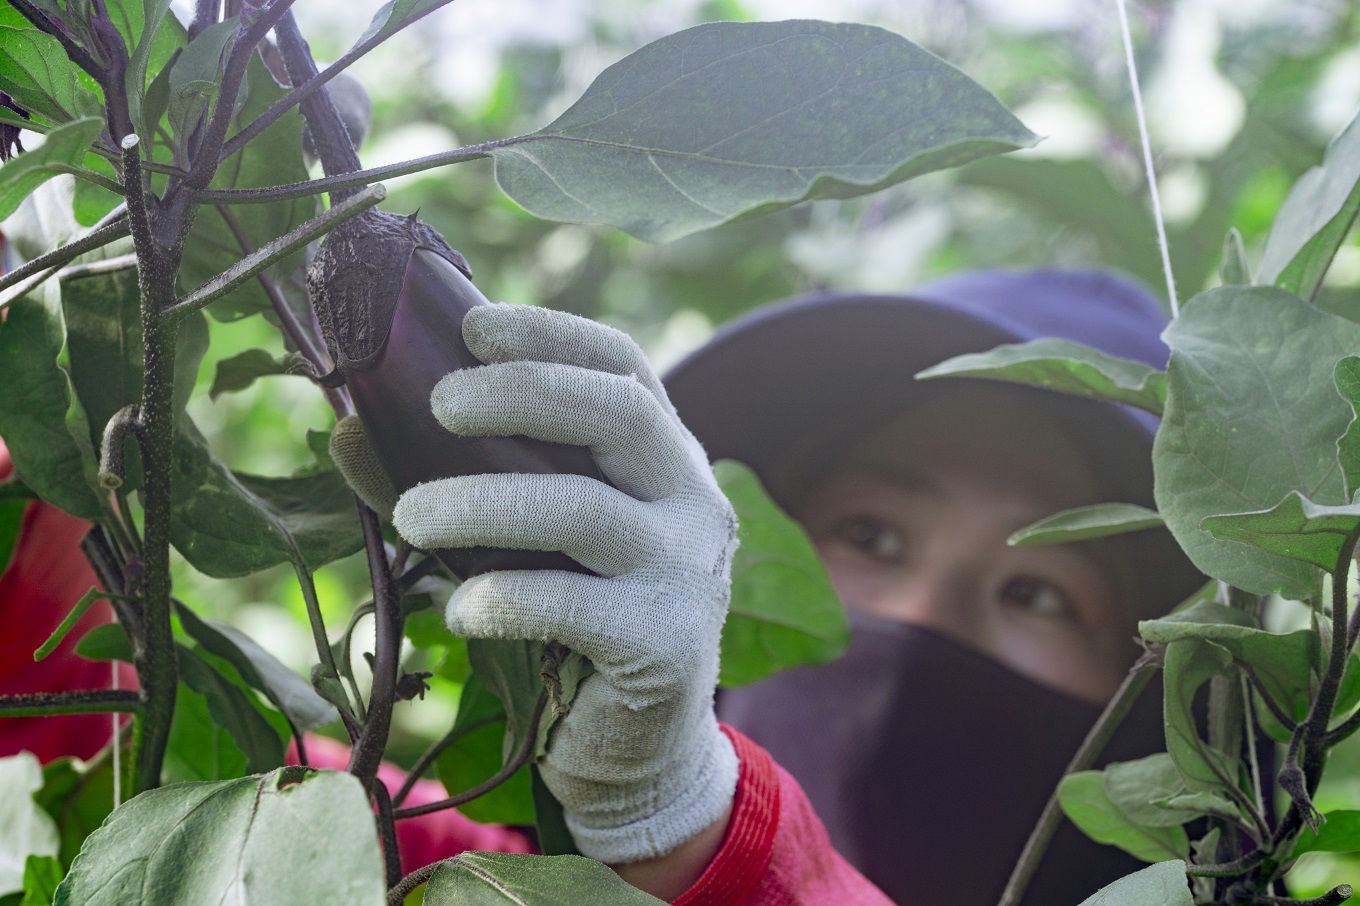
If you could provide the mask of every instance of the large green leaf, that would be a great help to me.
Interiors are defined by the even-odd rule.
[[[1187,883],[1186,864],[1183,860],[1170,860],[1153,865],[1113,882],[1083,901],[1079,906],[1193,906],[1193,899]]]
[[[228,731],[246,757],[248,770],[253,773],[261,773],[282,766],[284,759],[283,740],[248,692],[239,687],[194,650],[181,645],[177,650],[180,675],[185,685],[205,698],[213,721]]]
[[[98,137],[103,127],[103,120],[85,116],[49,131],[42,146],[12,158],[0,168],[0,219],[8,218],[25,198],[39,186],[59,173],[58,167],[80,167],[90,146]]]
[[[100,511],[100,504],[85,474],[94,454],[87,427],[74,435],[67,427],[68,410],[83,419],[68,373],[57,363],[66,346],[66,329],[57,281],[47,281],[42,287],[10,304],[0,325],[0,392],[0,437],[4,438],[19,478],[41,498],[80,518],[95,519]]]
[[[1138,858],[1150,862],[1168,858],[1189,858],[1189,842],[1184,830],[1178,825],[1147,826],[1136,823],[1111,800],[1105,791],[1104,780],[1101,771],[1083,771],[1065,776],[1059,786],[1059,800],[1064,812],[1087,835],[1098,842],[1117,846]]]
[[[1135,504],[1119,503],[1102,503],[1070,509],[1042,519],[1012,534],[1008,539],[1008,544],[1020,546],[1054,544],[1105,537],[1163,526],[1165,520],[1155,511]]]
[[[1002,345],[986,352],[966,354],[948,359],[917,374],[917,379],[948,377],[977,377],[1044,388],[1082,396],[1124,403],[1161,416],[1166,396],[1165,375],[1141,362],[1118,357],[1066,339],[1044,338],[1023,343]]]
[[[849,624],[825,569],[805,532],[768,497],[753,471],[734,460],[722,460],[714,465],[715,476],[738,516],[740,542],[732,563],[732,598],[721,638],[720,685],[737,686],[754,682],[777,671],[804,664],[823,663],[842,655],[849,643]]]
[[[1341,437],[1337,441],[1337,454],[1345,484],[1346,499],[1353,499],[1360,490],[1360,357],[1349,355],[1336,362],[1334,373],[1334,381],[1337,391],[1348,404],[1354,414]]]
[[[439,779],[451,796],[467,790],[483,782],[498,772],[505,762],[503,742],[507,739],[505,710],[501,703],[474,675],[464,685],[453,730],[467,733],[440,754],[436,763]],[[526,825],[535,823],[535,805],[531,790],[530,766],[526,764],[502,784],[486,794],[457,807],[468,817],[484,823]]]
[[[705,24],[655,41],[605,70],[570,109],[543,129],[492,148],[497,180],[506,193],[531,212],[548,219],[611,224],[647,241],[666,241],[743,216],[775,210],[807,199],[857,196],[926,172],[1033,144],[1036,138],[989,93],[955,68],[896,34],[866,25],[790,20],[775,22]]]
[[[1292,491],[1272,509],[1207,517],[1200,525],[1216,538],[1241,542],[1271,553],[1311,564],[1329,572],[1335,572],[1342,561],[1346,541],[1360,526],[1360,501],[1341,506],[1317,505],[1296,491]]]
[[[369,802],[358,780],[346,773],[327,771],[310,774],[301,783],[283,787],[281,771],[266,775],[219,782],[179,784],[142,793],[114,811],[100,829],[91,835],[58,891],[57,904],[188,906],[224,902],[311,904],[378,904],[384,902],[385,888],[382,861]]]
[[[262,693],[300,730],[311,730],[327,725],[339,719],[335,708],[319,696],[307,680],[282,663],[248,636],[233,627],[197,616],[190,608],[176,601],[176,612],[185,631],[207,651],[231,664],[248,684]]]
[[[59,833],[54,821],[35,801],[33,796],[43,785],[42,766],[31,752],[21,752],[15,755],[0,759],[0,896],[23,890],[24,862],[29,855],[56,856],[59,848]]]
[[[1312,168],[1300,177],[1279,209],[1266,242],[1258,282],[1271,283],[1307,299],[1315,297],[1334,256],[1349,232],[1360,209],[1360,115],[1357,115],[1329,144],[1322,165]]]
[[[247,773],[247,758],[228,730],[213,718],[206,698],[180,682],[176,691],[175,708],[162,773],[163,783],[205,782],[240,778]]]
[[[1164,335],[1171,347],[1166,411],[1153,448],[1157,508],[1186,552],[1202,572],[1253,593],[1305,598],[1313,588],[1313,566],[1245,544],[1216,539],[1200,526],[1205,517],[1272,507],[1293,490],[1325,505],[1346,503],[1336,445],[1353,413],[1336,391],[1333,372],[1336,361],[1360,347],[1360,326],[1321,311],[1274,287],[1230,287],[1211,290],[1191,299]]]
[[[479,852],[467,852],[441,863],[429,880],[424,895],[425,906],[534,906],[542,904],[590,903],[594,906],[654,906],[663,902],[629,884],[600,862],[575,855],[546,856]]]
[[[1360,851],[1360,810],[1336,810],[1325,814],[1325,820],[1316,834],[1306,831],[1301,834],[1289,858],[1296,858],[1307,852],[1353,852]]]
[[[353,494],[335,470],[316,471],[291,477],[262,477],[231,472],[210,450],[199,431],[183,419],[176,438],[174,461],[174,498],[171,527],[172,543],[197,570],[218,578],[238,577],[284,562],[301,563],[311,570],[358,550],[364,544],[354,508]]]
[[[1186,638],[1170,642],[1166,648],[1164,670],[1164,710],[1163,714],[1167,750],[1190,791],[1219,791],[1226,786],[1237,782],[1237,762],[1213,747],[1199,735],[1193,705],[1196,692],[1213,677],[1228,673],[1231,667],[1231,657],[1227,651],[1210,642],[1195,638]]]
[[[83,116],[94,117],[101,113],[101,101],[98,95],[81,85],[75,64],[70,61],[56,38],[33,28],[0,27],[0,88],[26,109],[54,123],[61,124]]]

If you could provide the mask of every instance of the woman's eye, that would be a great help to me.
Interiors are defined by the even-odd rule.
[[[857,550],[872,558],[895,563],[902,558],[904,544],[901,534],[897,529],[882,521],[869,516],[853,516],[842,519],[838,526],[838,535],[845,541]]]
[[[1044,617],[1074,619],[1076,615],[1076,610],[1069,598],[1055,585],[1040,579],[1022,576],[1008,581],[1002,588],[1001,595],[1003,602],[1022,607],[1035,615]]]

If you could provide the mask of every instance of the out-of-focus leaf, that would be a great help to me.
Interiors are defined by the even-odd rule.
[[[59,860],[52,856],[31,854],[25,861],[23,872],[23,899],[18,906],[51,906],[57,888],[64,874],[63,866]]]
[[[1104,791],[1110,802],[1133,823],[1147,827],[1167,827],[1180,826],[1198,816],[1193,812],[1169,808],[1156,804],[1181,795],[1186,789],[1174,762],[1167,753],[1158,753],[1135,761],[1111,764],[1101,772]]]
[[[221,208],[203,205],[196,214],[179,276],[179,290],[189,292],[244,257],[238,238],[224,218],[229,216],[254,250],[304,222],[317,213],[317,201],[310,197],[277,202]],[[295,107],[284,114],[239,151],[221,164],[209,188],[216,190],[263,187],[308,180],[302,152],[302,118]],[[274,80],[256,54],[252,56],[246,72],[247,95],[232,124],[238,130],[257,118],[286,93]],[[258,280],[248,281],[205,309],[215,319],[225,321],[244,317],[271,306]],[[304,252],[299,251],[265,271],[287,289],[287,277],[301,266]]]
[[[1202,520],[1201,527],[1216,538],[1241,542],[1277,555],[1309,563],[1329,572],[1335,572],[1340,564],[1346,539],[1360,527],[1360,501],[1342,506],[1325,506],[1316,504],[1296,491],[1292,491],[1269,510],[1211,516]]]
[[[1313,591],[1313,566],[1234,541],[1218,540],[1200,527],[1204,518],[1250,508],[1267,509],[1295,490],[1326,506],[1346,503],[1335,443],[1354,414],[1332,383],[1335,362],[1360,347],[1360,326],[1319,310],[1276,288],[1258,286],[1216,288],[1190,299],[1164,335],[1172,349],[1166,411],[1153,446],[1156,506],[1195,565],[1208,575],[1256,594],[1277,593],[1300,600]]]
[[[1033,144],[1035,137],[988,92],[954,67],[895,34],[872,26],[789,19],[781,22],[710,23],[655,41],[605,70],[570,109],[547,127],[492,149],[498,183],[507,194],[532,213],[554,220],[609,223],[647,241],[667,241],[744,216],[772,211],[812,198],[853,197],[928,172]]]
[[[65,124],[49,131],[43,145],[13,158],[0,167],[0,220],[12,215],[23,200],[39,186],[59,173],[58,167],[81,167],[87,151],[102,131],[103,120],[92,117],[85,117]]]
[[[1329,143],[1322,165],[1312,168],[1300,177],[1279,209],[1266,242],[1259,279],[1307,299],[1315,296],[1336,253],[1349,232],[1360,209],[1360,115],[1356,115]]]
[[[1229,230],[1225,237],[1219,274],[1221,282],[1225,285],[1250,285],[1252,281],[1242,237],[1239,231],[1234,227]]]
[[[1147,862],[1168,857],[1188,858],[1189,844],[1185,831],[1178,825],[1166,826],[1148,826],[1137,824],[1108,798],[1101,771],[1082,771],[1064,777],[1059,787],[1059,800],[1065,814],[1086,834],[1098,842],[1114,845]]]
[[[358,550],[364,541],[354,511],[353,495],[337,471],[318,471],[285,478],[265,477],[234,473],[212,454],[198,430],[182,419],[176,440],[174,460],[175,499],[172,509],[171,536],[175,546],[201,573],[220,578],[240,577],[282,562],[300,562],[311,570]]]
[[[59,848],[58,829],[50,816],[35,802],[33,794],[43,787],[43,772],[39,761],[31,752],[0,758],[0,895],[24,890],[24,862],[30,855],[56,856]]]
[[[732,460],[722,460],[714,465],[715,476],[738,516],[740,542],[732,563],[732,598],[721,640],[720,685],[737,686],[754,682],[777,671],[804,664],[823,663],[841,655],[849,644],[849,623],[820,559],[805,532],[768,497],[755,474],[748,467]]]
[[[1080,507],[1064,511],[1038,521],[1012,534],[1008,539],[1008,544],[1020,546],[1053,544],[1105,537],[1164,526],[1164,522],[1158,512],[1138,505],[1122,503],[1106,503]]]
[[[20,499],[0,499],[0,574],[7,568],[15,550],[28,501]]]
[[[1337,362],[1334,371],[1334,382],[1338,392],[1351,408],[1353,415],[1343,434],[1337,441],[1338,459],[1345,482],[1346,499],[1353,499],[1360,490],[1360,357],[1348,354]]]
[[[1066,339],[1046,338],[1023,343],[1003,345],[987,352],[960,355],[924,370],[917,375],[918,379],[945,377],[978,377],[1045,388],[1083,396],[1125,403],[1161,416],[1166,396],[1165,375],[1140,362],[1117,357]]]
[[[531,766],[531,780],[532,794],[535,812],[535,825],[537,841],[541,852],[546,855],[580,855],[575,842],[566,824],[563,806],[553,797],[543,780],[536,764]]]
[[[1360,851],[1360,810],[1335,810],[1325,814],[1325,819],[1316,835],[1306,830],[1300,836],[1289,858],[1294,859],[1308,852],[1353,852]]]
[[[154,891],[159,906],[187,906],[219,902],[380,904],[385,896],[383,865],[369,802],[358,780],[344,772],[326,771],[310,774],[299,784],[282,787],[282,771],[222,782],[178,784],[144,792],[114,811],[105,824],[91,836],[58,891],[58,902],[96,906],[145,902],[143,891]]]
[[[368,26],[355,44],[360,45],[372,39],[383,40],[420,18],[452,1],[450,0],[388,0],[374,15]]]
[[[78,854],[86,837],[101,825],[113,807],[113,780],[112,759],[107,758],[86,763],[73,758],[58,758],[43,767],[43,788],[34,797],[56,823],[60,834],[60,861],[67,868]],[[135,758],[124,758],[120,764],[124,774],[122,789],[132,789]]]
[[[575,855],[546,856],[481,852],[466,852],[439,864],[426,886],[423,902],[428,906],[522,906],[526,904],[589,903],[598,906],[654,906],[663,902],[629,884],[600,862]]]
[[[74,190],[74,207],[73,212],[76,220],[80,225],[88,227],[94,225],[123,201],[123,197],[86,179],[76,179]],[[117,182],[117,174],[110,162],[101,156],[93,153],[86,153],[82,168]]]
[[[88,660],[118,660],[131,663],[133,659],[131,644],[122,625],[117,623],[104,623],[96,626],[84,635],[77,644],[75,651],[77,655]]]
[[[186,632],[209,652],[231,663],[249,685],[264,694],[300,730],[311,730],[327,725],[339,719],[335,708],[320,697],[307,680],[286,666],[247,635],[233,627],[200,617],[185,605],[176,601],[176,612]]]
[[[247,350],[218,362],[215,377],[209,391],[210,398],[214,400],[222,394],[236,392],[246,389],[260,376],[287,374],[289,366],[289,356],[277,359],[265,350],[256,348]]]
[[[56,124],[64,123],[82,117],[97,117],[101,111],[100,97],[82,86],[77,77],[77,67],[69,59],[56,38],[30,27],[24,28],[0,27],[0,90],[8,94],[22,107]]]
[[[1187,883],[1186,864],[1183,860],[1171,860],[1155,864],[1118,880],[1100,890],[1082,902],[1079,906],[1193,906],[1193,900]]]
[[[455,683],[464,683],[468,678],[470,671],[466,640],[455,635],[447,629],[442,609],[426,609],[410,613],[405,622],[405,634],[415,647],[423,649],[438,649],[444,653],[434,670],[436,675]],[[403,598],[403,604],[413,596],[408,595]]]

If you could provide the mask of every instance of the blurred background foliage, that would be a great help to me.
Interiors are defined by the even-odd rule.
[[[1033,130],[1048,137],[1037,148],[912,181],[866,199],[818,202],[654,247],[605,227],[545,223],[519,209],[496,189],[487,160],[391,180],[387,210],[416,211],[467,256],[481,289],[492,299],[545,305],[603,320],[632,334],[662,370],[704,341],[716,326],[763,303],[823,287],[894,292],[960,268],[1100,265],[1125,270],[1166,296],[1113,2],[1097,0],[460,0],[391,40],[350,70],[371,94],[376,116],[361,158],[373,166],[533,130],[562,112],[604,67],[652,39],[707,20],[806,17],[875,23],[900,33],[957,65],[995,93]],[[1230,226],[1242,231],[1250,261],[1257,262],[1271,219],[1295,178],[1321,160],[1326,143],[1360,108],[1360,13],[1350,0],[1171,0],[1130,4],[1132,22],[1180,298],[1215,285],[1224,236]],[[218,361],[255,347],[284,352],[279,334],[259,317],[212,325],[213,342],[190,410],[221,457],[238,470],[283,475],[314,462],[306,432],[329,430],[333,418],[316,387],[296,376],[266,377],[240,393],[208,394]],[[199,576],[180,560],[176,588],[202,614],[235,623],[303,673],[313,659],[302,597],[290,570],[278,568],[226,584]],[[414,620],[406,669],[436,671],[426,700],[398,705],[391,752],[406,763],[450,725],[464,668],[455,662],[439,667],[439,620]],[[299,3],[295,10],[319,60],[332,59],[356,39],[379,3]],[[315,578],[333,636],[369,596],[361,558],[325,566]],[[1360,321],[1360,247],[1352,237],[1338,255],[1319,304]],[[1317,803],[1322,810],[1360,807],[1360,736],[1340,748]],[[1313,854],[1296,874],[1296,894],[1313,895],[1360,868]],[[369,644],[361,626],[355,660]]]

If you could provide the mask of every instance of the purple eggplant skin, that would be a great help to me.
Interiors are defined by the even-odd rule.
[[[471,307],[489,303],[469,278],[464,260],[429,228],[412,219],[381,214],[376,242],[350,229],[330,248],[334,232],[316,256],[308,281],[331,353],[382,465],[399,493],[419,483],[440,478],[489,473],[579,474],[605,480],[587,448],[542,441],[525,437],[469,437],[452,434],[433,417],[430,399],[433,388],[447,373],[483,364],[468,350],[462,336],[462,318]],[[435,552],[460,578],[505,569],[553,569],[590,572],[564,553],[480,548],[443,549]],[[366,276],[367,288],[353,285]],[[350,283],[337,291],[336,280]]]

